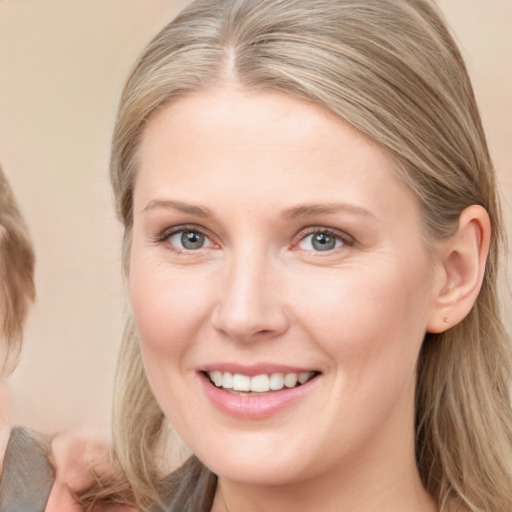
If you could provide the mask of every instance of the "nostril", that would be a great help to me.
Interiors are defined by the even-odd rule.
[[[255,333],[255,336],[265,336],[270,334],[273,332],[269,329],[262,329],[264,330],[260,330]]]

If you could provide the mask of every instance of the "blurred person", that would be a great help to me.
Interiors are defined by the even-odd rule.
[[[6,380],[18,364],[22,346],[23,330],[29,307],[35,296],[34,275],[35,255],[28,231],[6,176],[0,166],[0,328],[1,336],[0,369],[0,512],[42,512],[48,503],[50,510],[71,512],[81,509],[76,505],[75,490],[91,483],[95,470],[107,471],[107,466],[99,467],[106,457],[109,447],[108,441],[97,431],[85,430],[74,432],[63,432],[49,438],[39,434],[26,427],[10,426],[7,395],[5,387]]]
[[[11,427],[9,422],[8,407],[5,386],[5,380],[17,365],[22,347],[23,328],[29,307],[35,296],[34,277],[34,253],[27,229],[5,174],[0,166],[0,331],[1,335],[0,374],[1,399],[0,406],[0,453],[1,465],[0,494],[0,511],[43,512],[54,478],[54,471],[47,457],[49,450],[49,443],[45,438],[24,427]]]

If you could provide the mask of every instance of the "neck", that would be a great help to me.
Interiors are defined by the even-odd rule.
[[[0,378],[0,479],[3,473],[3,464],[6,447],[9,439],[10,433],[10,426],[8,412],[8,400],[5,382]]]

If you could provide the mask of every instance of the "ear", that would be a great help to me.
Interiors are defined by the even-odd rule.
[[[491,230],[490,220],[487,212],[482,206],[472,205],[464,210],[460,216],[456,233],[449,238],[440,242],[439,251],[441,270],[437,283],[437,292],[426,330],[431,333],[441,333],[462,321],[470,311],[474,304],[481,289],[490,242]]]

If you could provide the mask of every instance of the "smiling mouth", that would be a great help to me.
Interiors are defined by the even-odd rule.
[[[281,373],[263,374],[252,376],[236,373],[216,371],[207,371],[202,372],[211,384],[230,393],[256,396],[263,393],[276,392],[286,389],[296,388],[305,384],[320,375],[320,372],[315,371],[296,373]]]

